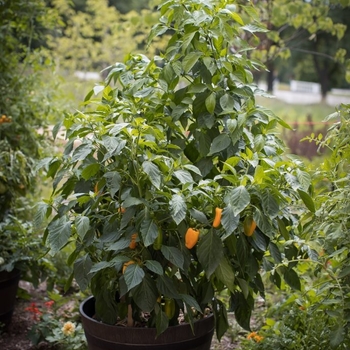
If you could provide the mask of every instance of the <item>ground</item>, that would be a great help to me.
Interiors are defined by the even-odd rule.
[[[22,281],[20,283],[20,287],[27,291],[31,296],[30,300],[17,299],[11,323],[6,331],[0,335],[0,350],[18,350],[16,349],[24,350],[56,350],[56,348],[46,343],[42,343],[37,346],[34,346],[27,336],[33,324],[32,314],[25,309],[30,306],[33,301],[38,305],[42,304],[44,301],[44,297],[46,293],[45,289],[42,285],[37,289],[33,289],[30,285]]]

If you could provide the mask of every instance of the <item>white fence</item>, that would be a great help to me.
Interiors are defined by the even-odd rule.
[[[290,83],[290,90],[293,92],[302,92],[319,94],[321,91],[321,87],[319,83],[317,83],[302,81],[291,80]]]

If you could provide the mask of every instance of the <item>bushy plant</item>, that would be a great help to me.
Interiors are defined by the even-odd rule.
[[[294,288],[301,288],[294,261],[300,250],[293,245],[293,228],[298,222],[298,216],[310,203],[310,177],[300,161],[287,156],[282,142],[275,131],[275,126],[284,122],[270,111],[256,104],[255,95],[263,94],[253,83],[252,70],[260,66],[246,57],[245,52],[250,48],[243,39],[245,31],[252,32],[264,30],[254,19],[254,6],[225,1],[168,0],[160,6],[161,17],[150,33],[150,40],[164,33],[173,33],[165,52],[150,59],[143,55],[128,55],[125,61],[111,66],[105,84],[97,84],[86,97],[84,110],[67,116],[63,122],[66,132],[67,142],[63,155],[47,160],[48,174],[53,177],[53,197],[40,205],[37,218],[50,217],[45,239],[53,255],[70,243],[74,249],[67,262],[74,265],[74,275],[82,290],[90,288],[96,302],[96,318],[111,324],[128,319],[130,326],[138,322],[156,328],[159,333],[182,320],[192,323],[209,307],[215,316],[217,336],[221,338],[228,326],[226,305],[216,296],[219,291],[228,290],[231,307],[239,324],[248,329],[255,296],[265,292],[261,276],[262,267],[273,272],[273,281],[279,285],[283,279]],[[238,15],[237,6],[241,6],[244,16]],[[310,250],[301,253],[308,257]]]
[[[2,244],[0,248],[1,265],[0,270],[10,271],[14,268],[19,268],[24,271],[26,265],[31,267],[31,281],[38,281],[38,277],[42,274],[41,268],[34,269],[35,263],[44,253],[40,232],[32,225],[34,197],[40,197],[40,184],[36,170],[36,164],[45,152],[49,150],[44,130],[47,122],[54,113],[54,103],[50,101],[53,90],[47,88],[49,80],[44,76],[51,64],[50,57],[43,47],[47,31],[54,22],[54,12],[47,9],[45,1],[6,0],[0,3],[1,20],[0,33],[1,42],[0,71],[0,235]]]

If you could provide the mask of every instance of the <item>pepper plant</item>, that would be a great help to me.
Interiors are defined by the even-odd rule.
[[[261,66],[247,58],[246,53],[250,48],[244,40],[244,33],[264,30],[254,18],[256,12],[251,4],[243,5],[230,1],[166,0],[159,7],[161,17],[150,33],[150,40],[165,33],[172,35],[164,52],[152,58],[140,54],[127,56],[125,61],[111,66],[105,83],[95,85],[84,101],[85,109],[66,116],[63,122],[66,132],[67,142],[62,156],[46,160],[47,172],[53,179],[53,191],[50,199],[39,205],[37,218],[51,217],[44,236],[52,255],[70,243],[75,248],[67,262],[74,265],[74,276],[83,290],[90,288],[96,302],[96,317],[111,325],[128,316],[129,324],[144,323],[161,333],[170,325],[178,324],[179,313],[191,324],[209,308],[215,316],[217,335],[220,339],[228,327],[227,316],[228,307],[234,311],[238,323],[248,329],[255,296],[265,292],[260,272],[264,269],[271,271],[275,283],[280,285],[282,277],[295,288],[300,288],[300,282],[292,264],[287,261],[299,252],[291,249],[294,225],[298,223],[298,213],[310,203],[310,177],[299,162],[285,154],[284,146],[275,131],[276,125],[288,126],[270,111],[256,103],[255,96],[263,93],[253,84],[252,71]],[[225,290],[229,294],[230,306],[220,299],[219,293]],[[280,264],[278,269],[273,269],[276,262]]]

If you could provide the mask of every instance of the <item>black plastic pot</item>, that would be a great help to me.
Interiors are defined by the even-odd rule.
[[[17,291],[18,289],[18,285],[20,278],[20,271],[16,269],[10,272],[4,271],[0,271],[0,323],[6,327],[10,324],[15,304]]]
[[[211,343],[214,331],[214,318],[212,315],[203,319],[196,321],[194,325],[194,335],[189,324],[170,327],[157,338],[155,328],[127,327],[108,325],[97,321],[92,318],[95,312],[95,301],[93,297],[89,297],[80,304],[80,312],[89,350],[210,350]]]

